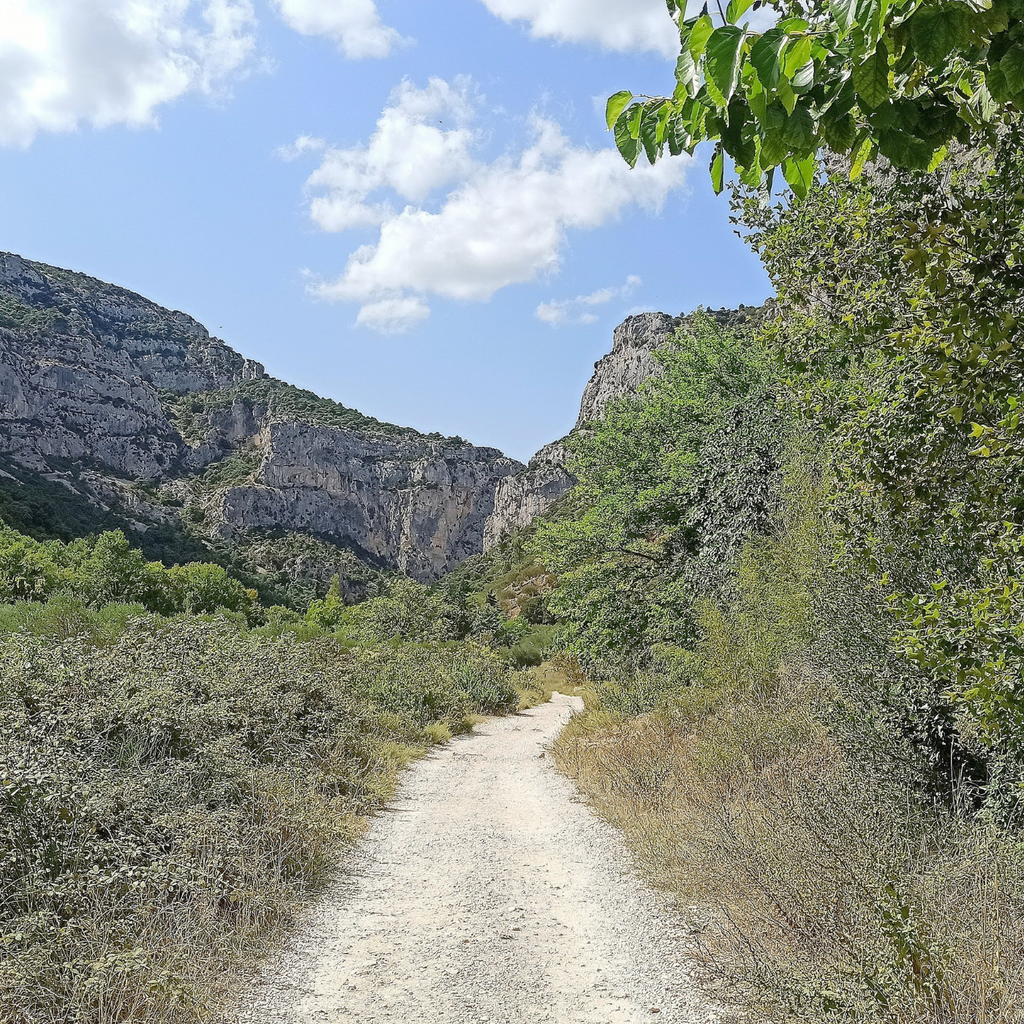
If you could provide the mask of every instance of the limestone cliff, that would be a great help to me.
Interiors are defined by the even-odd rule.
[[[565,468],[566,452],[560,441],[539,450],[522,472],[499,481],[495,492],[494,511],[486,521],[484,535],[484,551],[489,550],[498,544],[507,534],[527,527],[573,487],[575,480]]]
[[[374,563],[432,580],[480,549],[498,483],[524,468],[495,450],[380,422],[340,405],[267,377],[262,366],[239,355],[187,315],[167,310],[133,293],[78,274],[30,262],[13,255],[0,255],[0,455],[10,471],[0,469],[1,485],[14,493],[32,484],[27,473],[63,487],[68,495],[120,518],[140,540],[176,529],[198,548],[255,550],[254,538],[276,534],[313,536]]]
[[[643,383],[662,372],[662,367],[655,354],[688,322],[689,316],[677,316],[656,312],[645,312],[628,318],[614,330],[611,352],[596,363],[593,375],[585,388],[575,430],[584,429],[587,423],[601,418],[608,405],[615,400],[637,392]],[[500,482],[496,491],[495,508],[485,527],[485,550],[492,548],[508,533],[527,527],[573,487],[575,480],[566,467],[567,454],[560,440],[540,450],[523,472]],[[758,314],[761,307],[741,307],[737,310],[708,310],[708,315],[724,326],[735,326]]]

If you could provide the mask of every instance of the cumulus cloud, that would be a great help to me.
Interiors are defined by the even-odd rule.
[[[485,301],[502,288],[557,271],[569,232],[599,228],[635,205],[655,212],[673,190],[683,186],[689,158],[681,157],[630,170],[614,150],[574,146],[554,121],[536,116],[531,119],[531,138],[523,149],[487,162],[476,159],[471,83],[434,80],[423,90],[405,82],[395,93],[368,145],[328,151],[309,180],[311,217],[324,230],[378,227],[377,239],[354,250],[339,278],[310,285],[311,292],[326,299],[360,304],[359,324],[392,332],[426,317],[429,295],[464,301]],[[407,201],[399,209],[386,197],[389,192]]]
[[[155,124],[157,108],[188,93],[213,94],[244,69],[255,48],[252,0],[6,0],[0,23],[0,144],[28,145],[40,131],[71,131],[86,123],[101,127],[117,124],[143,126]]]
[[[362,306],[357,316],[356,323],[385,334],[396,334],[405,332],[417,323],[429,317],[431,308],[420,298],[415,296],[386,298]]]
[[[554,300],[539,305],[534,313],[538,319],[553,326],[576,325],[587,325],[596,322],[598,317],[589,310],[596,306],[605,305],[614,299],[630,297],[643,283],[637,275],[630,275],[622,286],[603,288],[592,293],[565,300]]]
[[[320,166],[306,184],[315,195],[310,206],[313,221],[326,232],[379,225],[394,215],[390,203],[370,198],[386,188],[406,201],[421,202],[435,189],[466,177],[474,166],[470,151],[476,135],[469,125],[473,112],[469,79],[460,78],[451,83],[434,78],[421,90],[406,80],[393,93],[367,145],[327,150]],[[307,137],[301,137],[288,151],[312,149]]]
[[[654,52],[675,60],[679,52],[679,31],[668,12],[665,0],[482,0],[490,11],[507,22],[527,22],[533,37],[595,45],[607,50],[633,52]],[[747,19],[755,30],[760,31],[774,23],[778,15],[774,8],[764,8],[749,12]],[[687,16],[699,13],[704,0],[689,0]]]
[[[490,11],[507,22],[527,21],[533,37],[554,39],[560,41],[595,44],[607,50],[622,51],[652,51],[668,57],[677,57],[679,49],[679,33],[669,14],[664,0],[482,0]]]
[[[283,18],[291,28],[305,35],[322,35],[333,39],[346,57],[354,59],[387,57],[396,46],[406,42],[395,29],[383,24],[373,0],[274,0]]]
[[[305,135],[298,136],[294,143],[278,147],[276,153],[281,159],[291,162],[310,152],[320,152],[327,148],[327,142],[321,138]]]

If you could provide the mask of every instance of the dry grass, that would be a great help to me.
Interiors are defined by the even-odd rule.
[[[815,713],[819,683],[808,671],[787,670],[772,685],[716,694],[698,686],[679,691],[672,711],[624,716],[596,703],[571,722],[555,746],[556,761],[608,820],[622,827],[643,868],[702,925],[702,958],[709,980],[727,983],[733,995],[772,1020],[856,1021],[907,1024],[1009,1024],[1024,1020],[1024,857],[1022,849],[983,824],[926,810],[895,769],[871,771],[851,763]]]
[[[519,673],[516,679],[516,684],[520,695],[519,710],[528,710],[548,702],[555,692],[573,696],[581,693],[585,685],[585,680],[574,662],[557,659],[525,670]]]

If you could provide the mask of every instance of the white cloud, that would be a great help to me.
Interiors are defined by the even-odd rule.
[[[0,144],[28,145],[40,131],[71,131],[83,124],[148,126],[155,123],[157,108],[188,93],[213,94],[244,69],[255,47],[252,0],[4,0],[0,24]]]
[[[466,177],[474,166],[470,151],[476,135],[468,125],[474,113],[469,80],[461,77],[452,84],[435,78],[422,90],[405,80],[393,93],[368,144],[347,149],[330,148],[306,184],[315,194],[310,207],[313,221],[326,232],[379,225],[394,215],[389,203],[370,199],[382,189],[390,190],[406,201],[421,202],[435,189]],[[292,147],[285,147],[285,153],[313,149],[307,137],[300,137]]]
[[[383,320],[394,331],[398,317],[408,313],[410,323],[423,318],[430,295],[465,301],[486,301],[499,289],[557,271],[568,232],[601,227],[634,205],[657,211],[671,191],[683,186],[689,158],[666,159],[653,166],[641,165],[631,171],[612,148],[594,150],[572,145],[555,122],[539,117],[531,118],[532,140],[521,152],[506,154],[487,164],[472,156],[476,133],[468,123],[472,110],[467,81],[453,88],[437,79],[422,91],[406,83],[395,94],[367,147],[329,151],[308,184],[326,190],[311,200],[311,218],[326,231],[380,225],[377,240],[354,250],[338,280],[311,285],[310,292],[326,299],[359,303],[364,308],[357,322],[377,328]],[[386,187],[409,201],[399,210],[376,193]],[[431,123],[442,110],[457,126],[447,129]],[[431,201],[438,188],[455,184],[444,198]],[[397,300],[419,300],[403,305]]]
[[[274,0],[282,16],[291,28],[305,35],[322,35],[333,39],[346,57],[354,59],[387,57],[396,46],[407,42],[396,30],[383,24],[373,0]]]
[[[507,22],[528,21],[532,37],[595,45],[607,50],[635,52],[654,52],[675,60],[679,52],[679,31],[668,11],[665,0],[482,0],[490,11]],[[755,31],[761,31],[773,24],[778,15],[774,8],[762,8],[758,11],[750,11],[745,19]],[[690,0],[687,7],[687,17],[700,13],[704,0]]]
[[[294,143],[276,148],[276,153],[281,159],[291,162],[310,152],[320,152],[327,148],[327,142],[321,138],[305,135],[297,137]]]
[[[357,315],[356,323],[385,334],[403,333],[419,322],[429,317],[431,308],[421,299],[414,296],[387,298],[364,305]]]
[[[598,317],[587,310],[593,307],[606,304],[616,298],[628,298],[643,284],[637,275],[630,275],[622,286],[614,288],[604,288],[587,295],[565,300],[554,300],[539,305],[534,313],[538,319],[553,326],[574,325],[587,325],[596,322]]]
[[[528,21],[532,36],[562,41],[595,44],[605,49],[619,51],[653,51],[668,57],[676,57],[679,51],[679,31],[668,12],[665,0],[482,0],[491,12],[506,21]]]

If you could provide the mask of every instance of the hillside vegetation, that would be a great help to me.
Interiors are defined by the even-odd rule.
[[[51,1022],[189,1022],[205,1019],[237,967],[259,955],[330,876],[367,815],[391,795],[398,770],[430,745],[469,728],[475,716],[512,710],[532,695],[517,687],[506,644],[457,597],[404,580],[357,608],[346,606],[338,584],[306,614],[262,604],[219,566],[200,563],[169,567],[146,561],[117,531],[67,543],[38,542],[5,527],[0,537],[0,1019],[11,1024]]]
[[[652,878],[699,921],[706,972],[769,1020],[978,1023],[1017,1021],[1024,1001],[1024,705],[1022,457],[1020,434],[1024,136],[1014,120],[990,150],[951,153],[940,176],[875,167],[852,183],[839,163],[799,203],[770,205],[762,193],[737,191],[733,206],[778,289],[774,312],[756,333],[697,316],[662,355],[666,373],[569,440],[578,486],[532,534],[490,556],[492,579],[551,577],[543,609],[559,623],[562,656],[589,688],[588,711],[569,726],[556,747],[557,759],[604,815],[622,827]]]

